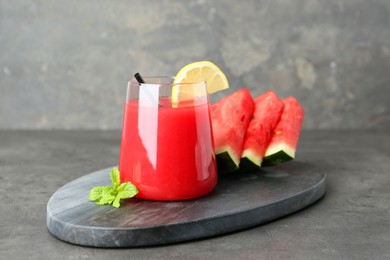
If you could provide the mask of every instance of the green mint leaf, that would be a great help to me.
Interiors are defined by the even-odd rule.
[[[115,196],[117,192],[115,188],[111,186],[102,186],[102,197],[109,196],[109,195],[113,195]]]
[[[110,171],[110,176],[113,186],[98,186],[91,189],[89,196],[89,200],[95,201],[97,205],[101,205],[112,204],[116,208],[120,208],[120,200],[130,198],[135,196],[139,192],[136,186],[130,182],[120,183],[120,177],[119,170],[115,167]]]
[[[92,201],[99,201],[101,199],[102,195],[102,188],[104,187],[100,186],[98,186],[93,188],[92,188],[89,195],[89,200]]]
[[[104,197],[102,197],[99,201],[95,202],[99,205],[111,204],[114,200],[116,196],[114,195],[108,195]]]
[[[98,201],[105,197],[109,195],[116,195],[116,190],[109,186],[98,186],[93,188],[92,188],[89,195],[89,199],[92,201]]]
[[[119,208],[120,206],[120,199],[122,199],[118,196],[116,196],[114,200],[113,205],[115,208]]]
[[[117,194],[113,203],[113,206],[117,208],[121,207],[120,206],[120,201],[121,199],[125,199],[133,197],[138,193],[138,190],[135,185],[129,182],[124,182],[126,183],[122,183],[117,189]]]
[[[114,199],[115,199],[116,195],[116,189],[110,186],[103,186],[102,189],[102,196],[100,200],[98,202],[99,205],[110,204],[111,204]]]
[[[122,183],[118,188],[117,191],[118,192],[117,197],[119,197],[122,199],[132,198],[133,197],[139,192],[136,186],[133,184],[129,182],[124,182],[126,183]]]
[[[112,184],[115,189],[119,187],[120,183],[120,175],[119,171],[117,167],[115,167],[111,170],[110,175],[110,176],[112,183]]]

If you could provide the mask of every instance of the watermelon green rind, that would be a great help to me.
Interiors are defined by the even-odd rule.
[[[294,97],[290,96],[290,97],[283,99],[284,109],[279,121],[276,127],[275,127],[273,136],[267,148],[263,161],[263,165],[266,166],[274,165],[278,164],[294,159],[299,137],[304,115],[304,111],[302,107],[299,103]]]
[[[254,110],[254,103],[251,95],[248,89],[241,89],[222,99],[218,102],[211,106],[211,113],[215,152],[217,160],[218,173],[232,172],[238,169],[242,151],[245,134]]]
[[[257,170],[261,167],[260,166],[256,164],[247,157],[242,157],[240,161],[240,164],[239,169],[244,172],[252,171]]]
[[[253,170],[257,169],[261,166],[262,162],[262,157],[259,156],[251,150],[249,149],[245,149],[241,157],[239,168],[246,170]]]
[[[230,151],[225,151],[217,154],[216,157],[217,166],[218,174],[223,174],[231,172],[236,170],[239,168],[237,163],[233,160],[234,157],[228,152]]]
[[[262,163],[262,166],[272,166],[280,164],[294,159],[295,157],[295,149],[294,149],[285,143],[283,142],[277,145],[271,147],[273,148],[268,149],[266,154]]]
[[[240,167],[245,171],[254,169],[258,169],[261,165],[268,145],[273,135],[274,129],[278,122],[283,110],[283,104],[278,96],[271,89],[259,96],[254,100],[255,106],[254,112],[251,120],[248,126],[243,146],[243,151],[241,157]]]

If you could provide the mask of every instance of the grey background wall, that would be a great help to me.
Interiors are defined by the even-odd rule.
[[[233,0],[217,1],[148,1],[70,0],[64,1],[22,0],[16,1],[0,0],[0,129],[51,129],[55,128],[76,129],[82,128],[121,129],[123,105],[127,79],[135,72],[139,71],[146,75],[173,75],[186,63],[202,59],[212,60],[222,68],[229,78],[231,89],[212,96],[212,102],[242,87],[248,87],[254,96],[273,88],[282,98],[292,94],[300,100],[306,111],[305,129],[330,128],[390,128],[390,1],[386,0],[313,0],[237,1]]]

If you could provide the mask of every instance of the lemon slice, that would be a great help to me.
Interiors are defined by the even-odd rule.
[[[218,66],[213,63],[209,61],[199,61],[197,62],[191,63],[183,67],[177,74],[174,80],[174,85],[172,89],[172,103],[176,104],[183,98],[187,99],[191,97],[192,99],[196,96],[201,96],[203,91],[202,90],[196,91],[195,87],[182,87],[186,84],[204,81],[206,82],[207,90],[208,94],[211,94],[221,90],[229,88],[229,84],[227,79],[225,75]]]

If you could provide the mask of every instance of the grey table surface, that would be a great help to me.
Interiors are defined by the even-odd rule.
[[[301,135],[297,156],[297,160],[316,164],[327,172],[327,195],[317,203],[296,213],[257,227],[217,237],[165,246],[124,249],[105,249],[76,246],[58,240],[49,233],[46,227],[46,205],[51,195],[62,186],[75,179],[91,172],[117,164],[119,151],[120,131],[22,131],[0,130],[0,259],[390,259],[390,130],[304,131]]]

